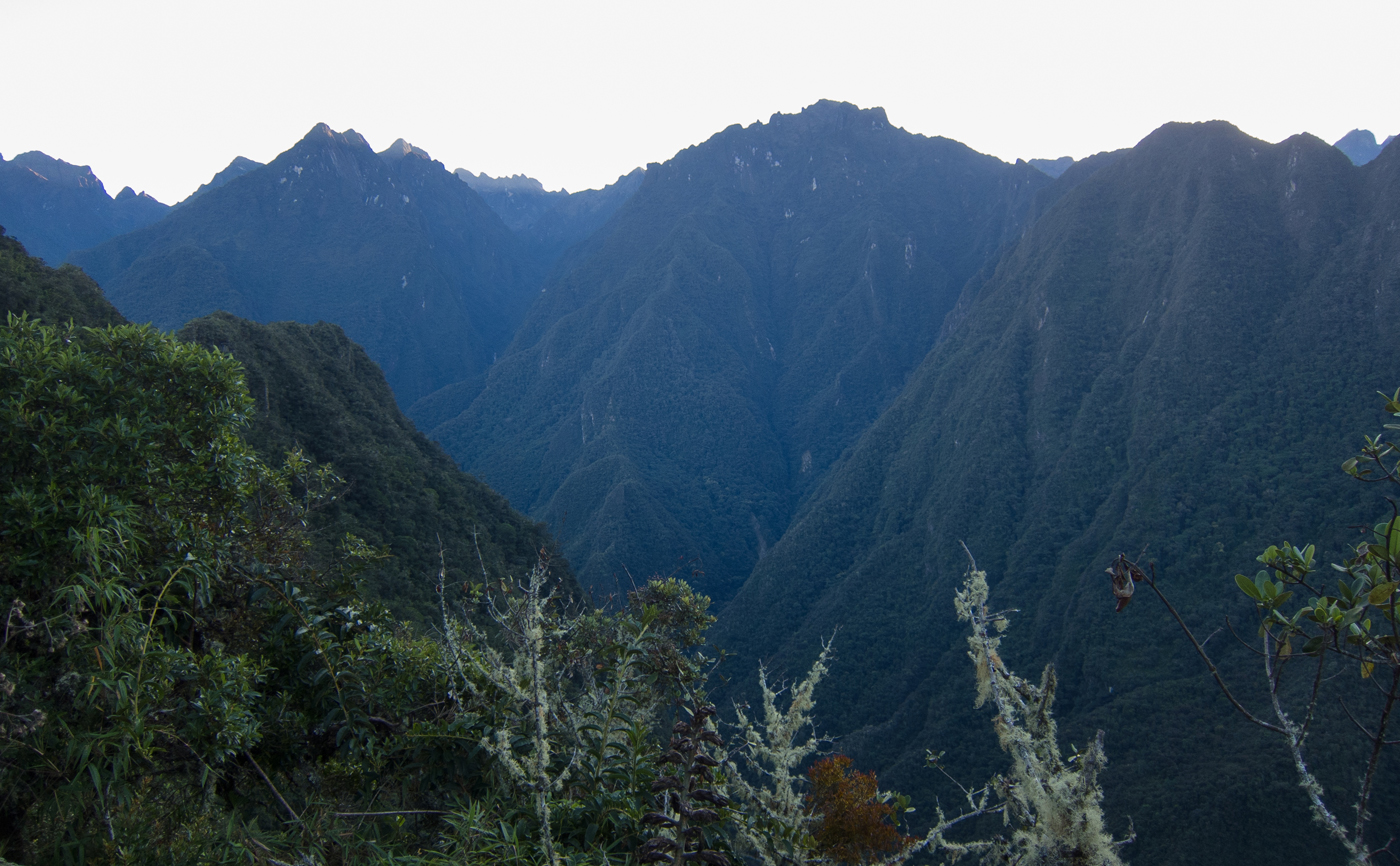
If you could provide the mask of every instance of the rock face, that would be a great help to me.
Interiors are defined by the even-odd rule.
[[[1333,145],[1341,151],[1356,165],[1364,165],[1377,157],[1384,148],[1394,140],[1394,135],[1387,137],[1383,143],[1378,144],[1374,135],[1370,130],[1354,129]]]
[[[421,150],[401,142],[379,155],[353,130],[338,134],[322,123],[277,159],[189,200],[161,223],[114,239],[72,258],[103,285],[109,297],[129,318],[171,329],[219,309],[257,321],[334,321],[378,363],[403,406],[445,385],[482,373],[509,340],[540,278],[519,241],[479,196]]]
[[[138,194],[127,186],[113,199],[89,166],[76,166],[33,150],[7,161],[0,158],[0,223],[9,235],[21,241],[31,253],[53,266],[62,263],[71,252],[93,246],[115,236],[157,222],[170,208],[143,192]]]
[[[628,581],[683,566],[705,592],[727,599],[783,532],[802,498],[894,395],[930,348],[966,280],[1024,230],[1038,193],[1053,182],[1034,167],[1008,165],[950,140],[914,135],[890,126],[883,111],[826,102],[746,128],[735,126],[645,172],[645,180],[600,232],[571,251],[546,283],[512,346],[478,386],[455,388],[414,407],[414,416],[439,421],[433,432],[453,456],[533,516],[556,526],[583,585],[601,596],[630,587]]]
[[[898,397],[844,457],[723,613],[716,642],[739,655],[731,682],[750,682],[756,661],[798,675],[837,627],[836,664],[819,697],[819,729],[842,734],[842,748],[920,803],[948,794],[922,766],[926,747],[957,755],[954,776],[982,780],[1003,764],[974,701],[964,631],[954,620],[951,597],[967,566],[964,541],[990,576],[994,606],[1018,609],[1001,655],[1024,675],[1051,661],[1060,673],[1056,711],[1067,741],[1085,743],[1099,727],[1109,732],[1106,812],[1120,822],[1131,815],[1140,836],[1129,857],[1137,863],[1271,863],[1276,852],[1258,838],[1285,839],[1299,862],[1341,862],[1308,818],[1282,747],[1235,717],[1164,610],[1149,596],[1116,615],[1104,569],[1118,552],[1153,559],[1183,614],[1204,637],[1230,616],[1252,632],[1253,608],[1231,581],[1267,544],[1316,542],[1322,561],[1340,561],[1354,531],[1390,509],[1336,468],[1381,421],[1375,393],[1400,387],[1400,231],[1400,152],[1393,147],[1359,169],[1328,144],[1305,134],[1271,145],[1218,123],[1165,126],[1066,191],[999,262],[967,283],[944,338],[917,367]],[[1253,706],[1265,706],[1257,662],[1227,637],[1212,649]],[[1339,710],[1310,742],[1313,755],[1344,756],[1354,733]],[[1355,780],[1345,774],[1326,784],[1349,791]]]

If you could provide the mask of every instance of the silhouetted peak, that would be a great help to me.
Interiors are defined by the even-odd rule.
[[[827,127],[853,127],[858,125],[874,129],[888,128],[890,125],[885,111],[881,106],[865,109],[850,103],[823,99],[806,107],[800,112],[794,115],[775,114],[770,117],[769,124],[787,124],[795,122],[801,123],[812,129]]]
[[[1382,143],[1378,144],[1372,130],[1354,129],[1333,144],[1336,148],[1340,150],[1356,165],[1363,165],[1375,159],[1381,152],[1395,138],[1394,134],[1388,137]]]
[[[484,173],[477,175],[464,168],[458,168],[453,173],[477,192],[497,191],[512,192],[545,193],[547,191],[539,180],[519,173],[508,177],[492,177]]]
[[[38,150],[22,153],[10,160],[11,164],[27,169],[44,180],[66,186],[77,188],[95,187],[102,188],[101,182],[87,165],[77,166],[49,156]]]
[[[395,164],[410,155],[431,161],[429,154],[424,150],[408,143],[402,137],[394,141],[388,148],[378,154],[386,163]]]
[[[298,145],[329,143],[327,144],[338,144],[352,148],[359,149],[372,150],[366,140],[359,133],[352,129],[348,129],[343,132],[336,132],[327,123],[318,123],[305,135]]]
[[[184,200],[180,204],[188,202],[210,191],[221,187],[240,176],[263,166],[260,162],[241,156],[236,156],[225,168],[213,176],[210,181],[202,185]]]
[[[1036,158],[1026,161],[1032,166],[1053,178],[1059,178],[1075,161],[1071,156],[1063,156],[1056,159]]]

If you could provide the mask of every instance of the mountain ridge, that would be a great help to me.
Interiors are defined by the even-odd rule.
[[[431,391],[484,370],[512,333],[539,275],[518,242],[490,208],[438,162],[411,148],[396,159],[382,158],[354,129],[338,134],[322,122],[278,158],[188,202],[161,222],[71,257],[106,287],[111,300],[130,317],[170,329],[220,308],[252,320],[336,321],[377,360],[404,406]]]
[[[649,165],[639,187],[600,232],[573,249],[545,284],[512,343],[478,388],[461,386],[465,409],[431,431],[456,458],[534,516],[562,526],[565,549],[585,586],[602,595],[618,592],[627,579],[670,570],[680,556],[703,590],[723,600],[780,534],[797,499],[887,400],[926,352],[966,278],[1024,226],[1038,191],[1053,181],[1030,165],[1012,166],[945,139],[929,139],[892,128],[882,110],[825,102],[745,128],[735,125],[664,163]],[[435,418],[452,417],[451,406],[432,405]]]
[[[6,161],[0,156],[0,224],[6,225],[11,236],[19,238],[33,254],[54,266],[61,264],[71,253],[157,221],[170,209],[145,193],[125,187],[113,198],[88,165],[73,165],[38,151],[28,151]]]

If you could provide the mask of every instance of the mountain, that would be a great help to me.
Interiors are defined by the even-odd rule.
[[[483,173],[479,176],[463,168],[458,168],[453,173],[474,190],[492,207],[512,231],[520,232],[528,228],[545,213],[570,195],[566,190],[547,191],[538,180],[519,174],[510,177],[494,178]]]
[[[1046,159],[1040,158],[1028,160],[1028,163],[1053,178],[1059,178],[1075,161],[1072,157],[1064,156],[1056,159]]]
[[[111,301],[131,319],[171,329],[219,309],[257,321],[335,322],[378,363],[403,406],[432,391],[485,370],[509,340],[540,277],[518,241],[480,197],[420,149],[406,145],[377,154],[357,132],[336,133],[323,123],[278,158],[187,201],[161,222],[71,256],[104,287]]]
[[[55,266],[65,260],[72,251],[93,246],[115,236],[153,223],[161,219],[170,208],[143,192],[138,194],[129,187],[122,188],[114,200],[88,166],[76,166],[32,150],[6,161],[0,156],[0,222],[35,255]]]
[[[498,494],[459,468],[438,445],[419,433],[399,409],[379,367],[338,326],[322,322],[311,325],[289,322],[259,324],[221,312],[190,322],[177,333],[181,339],[232,354],[244,366],[246,382],[259,407],[246,439],[259,453],[276,460],[297,446],[316,462],[330,463],[348,484],[342,496],[316,515],[315,533],[321,554],[327,556],[347,531],[374,545],[385,545],[393,555],[369,574],[369,588],[401,617],[431,625],[439,620],[436,586],[441,542],[450,586],[479,578],[483,565],[494,575],[524,576],[541,550],[555,547],[545,526],[520,515]],[[566,562],[557,558],[553,565],[569,596],[580,595]]]
[[[645,169],[637,168],[605,187],[570,193],[536,218],[521,234],[522,240],[535,260],[550,267],[555,267],[567,250],[601,230],[622,205],[641,187],[645,173]]]
[[[203,184],[190,195],[175,206],[181,206],[213,189],[223,186],[232,180],[257,168],[263,167],[262,163],[238,155],[222,170],[214,175],[209,182]]]
[[[1356,165],[1364,165],[1377,157],[1383,149],[1393,141],[1395,136],[1388,136],[1383,143],[1377,144],[1374,134],[1370,130],[1354,129],[1333,145],[1341,151]]]
[[[783,532],[799,500],[887,404],[929,349],[965,281],[1022,231],[1049,177],[1027,165],[1011,166],[949,140],[915,135],[891,126],[883,111],[823,101],[799,113],[727,130],[646,171],[639,187],[599,232],[573,249],[545,284],[509,350],[476,386],[462,384],[413,406],[412,413],[457,460],[530,514],[555,526],[585,588],[601,596],[628,588],[629,581],[682,566],[705,592],[725,600]]]
[[[570,193],[565,190],[546,191],[539,180],[518,174],[510,177],[493,178],[483,174],[475,175],[467,169],[457,168],[455,174],[474,189],[521,239],[533,260],[547,271],[568,248],[590,236],[603,227],[615,212],[639,187],[645,172],[640,167],[601,189]]]
[[[265,460],[279,465],[287,451],[299,447],[315,462],[330,463],[347,484],[336,500],[312,513],[313,555],[328,560],[347,531],[375,546],[386,546],[391,556],[375,565],[366,575],[369,590],[402,618],[431,626],[439,618],[435,585],[441,544],[451,586],[477,578],[483,565],[494,575],[524,576],[540,551],[556,548],[546,528],[518,513],[498,494],[458,468],[442,449],[417,431],[397,407],[381,370],[337,325],[284,322],[262,325],[221,312],[187,324],[177,336],[233,355],[244,367],[246,384],[258,405],[245,438]],[[0,315],[24,312],[49,324],[73,323],[93,327],[127,323],[90,278],[71,264],[54,270],[26,253],[22,244],[0,232]],[[556,556],[551,567],[565,594],[576,599],[581,594],[565,560]]]
[[[1016,609],[1001,655],[1025,676],[1053,660],[1060,676],[1056,713],[1067,741],[1083,743],[1100,727],[1108,732],[1107,811],[1121,831],[1131,815],[1139,840],[1125,853],[1134,863],[1271,863],[1282,845],[1301,863],[1341,862],[1311,820],[1281,745],[1235,717],[1168,616],[1150,596],[1115,615],[1104,570],[1118,552],[1154,560],[1168,592],[1199,635],[1210,635],[1229,613],[1236,624],[1253,622],[1253,609],[1229,578],[1258,569],[1253,559],[1267,544],[1316,542],[1322,561],[1340,561],[1345,543],[1382,510],[1377,494],[1337,469],[1381,420],[1375,392],[1400,386],[1400,345],[1393,326],[1400,302],[1400,152],[1393,148],[1359,169],[1328,144],[1305,134],[1271,145],[1216,122],[1164,126],[1066,191],[1000,260],[968,282],[943,337],[892,403],[830,474],[722,614],[715,640],[737,654],[730,681],[747,682],[758,659],[790,677],[801,672],[833,631],[838,660],[817,698],[821,730],[842,735],[841,748],[918,802],[954,795],[923,767],[924,749],[946,750],[950,772],[966,781],[986,778],[1006,761],[984,735],[987,713],[975,710],[963,628],[953,618],[952,595],[967,567],[964,541],[991,578],[993,606]],[[1258,664],[1225,634],[1210,644],[1248,704],[1266,707]],[[1308,749],[1318,767],[1355,745],[1349,723],[1330,702],[1326,722],[1347,726],[1340,741],[1315,734]],[[1400,796],[1392,783],[1374,812],[1393,815]],[[1342,773],[1322,780],[1329,790],[1349,790],[1355,779]]]
[[[98,327],[125,322],[122,316],[104,297],[99,286],[78,268],[67,264],[57,269],[49,267],[39,258],[30,256],[19,240],[6,235],[6,229],[0,225],[0,315],[27,313],[30,317],[52,325],[60,325],[71,321],[77,326]]]

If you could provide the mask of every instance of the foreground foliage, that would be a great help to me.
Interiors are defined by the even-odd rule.
[[[1017,772],[984,788],[971,813],[940,825],[918,844],[895,827],[908,805],[837,755],[803,770],[822,742],[811,729],[812,692],[825,673],[829,644],[782,711],[765,675],[763,716],[751,723],[741,710],[735,748],[704,688],[713,660],[698,648],[710,624],[709,600],[675,578],[651,580],[614,613],[586,608],[556,594],[547,555],[523,579],[495,572],[478,556],[480,579],[454,583],[442,553],[438,581],[440,641],[393,622],[383,607],[363,599],[358,574],[384,553],[347,534],[332,562],[312,553],[308,514],[337,495],[340,479],[293,450],[276,468],[263,462],[241,437],[253,405],[234,359],[141,326],[56,327],[12,315],[0,335],[0,591],[8,601],[0,644],[0,855],[30,863],[286,863],[431,862],[735,864],[745,853],[770,863],[865,863],[929,851],[996,854],[1032,849],[1026,839],[1098,832],[1094,756],[1073,770],[1057,757],[1046,687],[1036,692],[987,659],[985,580],[958,598],[974,626],[974,658],[987,675]],[[945,832],[961,819],[1000,810],[1028,829],[988,843],[951,844]],[[1066,779],[1079,779],[1083,809],[1056,823]],[[1015,855],[995,862],[1058,862]]]

